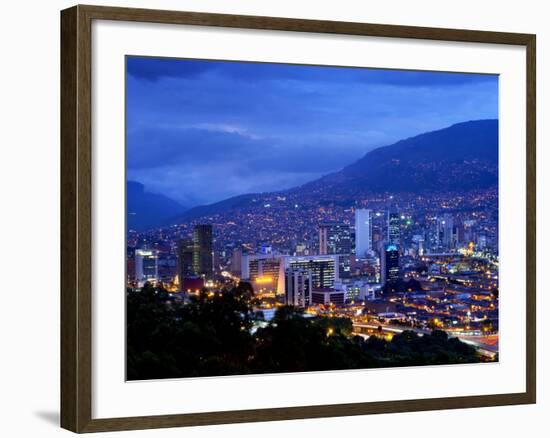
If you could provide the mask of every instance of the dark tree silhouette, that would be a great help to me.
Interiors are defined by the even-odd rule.
[[[272,321],[260,328],[253,326],[256,317],[251,304],[255,299],[250,284],[242,282],[232,288],[214,294],[205,290],[183,302],[174,298],[164,289],[147,284],[138,291],[129,289],[127,293],[127,375],[129,380],[260,373],[290,372],[436,364],[480,362],[479,358],[474,348],[454,338],[449,339],[445,332],[435,330],[431,334],[420,336],[412,331],[405,331],[388,341],[373,335],[366,340],[352,334],[352,322],[347,318],[306,317],[302,311],[291,306],[279,306]]]

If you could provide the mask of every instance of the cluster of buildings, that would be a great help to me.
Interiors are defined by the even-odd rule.
[[[375,287],[384,284],[395,284],[399,278],[399,253],[396,243],[390,243],[399,239],[399,228],[393,225],[388,228],[388,245],[383,246],[380,261],[376,259],[372,243],[372,221],[370,209],[356,209],[355,214],[355,226],[334,222],[321,223],[318,230],[319,242],[318,254],[300,255],[282,254],[269,246],[264,246],[257,252],[251,252],[241,247],[233,251],[227,269],[233,279],[237,278],[250,282],[258,294],[284,296],[286,303],[306,308],[312,304],[343,304],[348,300],[363,300],[372,295]],[[221,277],[222,270],[216,260],[213,241],[213,226],[209,224],[198,224],[193,227],[191,238],[176,240],[176,251],[174,277],[171,282],[172,286],[177,285],[180,292],[199,289]],[[148,248],[136,248],[134,254],[134,277],[128,280],[140,288],[145,283],[168,283],[161,278],[159,266],[162,262],[161,251],[151,244]],[[351,273],[352,269],[374,260],[375,275],[360,280]],[[387,219],[391,225],[394,215],[390,213]]]
[[[292,239],[285,237],[284,218],[277,227],[277,215],[265,216],[265,211],[276,203],[258,205],[259,213],[231,213],[248,218],[258,236],[250,239],[239,232],[245,226],[230,218],[211,217],[207,223],[192,223],[141,233],[128,233],[128,287],[141,287],[145,282],[160,283],[174,294],[195,293],[204,288],[215,291],[241,280],[249,282],[255,290],[256,302],[260,309],[270,309],[283,304],[291,304],[312,313],[323,314],[330,308],[331,313],[370,319],[388,319],[413,326],[435,325],[450,330],[485,329],[498,327],[498,278],[498,215],[493,211],[490,195],[476,195],[469,203],[478,203],[477,208],[452,209],[453,205],[444,200],[439,208],[420,209],[415,216],[410,211],[421,202],[416,199],[402,206],[387,207],[373,199],[373,208],[322,207],[308,211],[308,217],[301,217],[300,226],[307,228]],[[295,215],[299,204],[293,204],[291,214]],[[276,201],[283,205],[287,200],[282,198]],[[467,201],[457,199],[458,206]]]

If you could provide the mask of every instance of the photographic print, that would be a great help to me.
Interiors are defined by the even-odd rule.
[[[126,56],[126,378],[132,380],[325,371],[408,366],[435,366],[498,362],[499,320],[498,75],[388,69]]]

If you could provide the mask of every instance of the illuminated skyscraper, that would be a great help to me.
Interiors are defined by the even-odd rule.
[[[456,246],[458,239],[458,228],[455,224],[453,216],[447,213],[438,218],[436,224],[436,235],[438,247],[448,250],[453,248]]]
[[[351,233],[350,226],[342,223],[322,223],[319,227],[319,254],[322,255],[332,254],[347,255],[351,253]]]
[[[366,209],[356,209],[355,214],[355,253],[358,258],[362,258],[368,255],[372,248],[372,223],[370,210]]]
[[[180,288],[183,292],[183,287],[184,279],[194,275],[193,264],[193,256],[194,246],[192,240],[180,240],[177,244],[177,252],[178,272],[178,276]]]
[[[338,255],[327,255],[325,256],[288,257],[285,257],[285,267],[295,269],[302,269],[311,273],[313,288],[333,288],[335,284],[339,279],[338,259]]]
[[[386,246],[381,256],[381,266],[382,284],[392,286],[396,286],[398,282],[400,274],[399,267],[399,253],[398,249],[396,245],[391,244]]]
[[[247,254],[242,256],[242,280],[249,280],[256,291],[271,291],[282,295],[285,291],[285,274],[287,269],[298,270],[302,270],[311,273],[312,283],[312,287],[319,288],[327,287],[332,289],[339,280],[338,259],[339,261],[339,255],[298,256],[280,255],[272,254],[268,255],[262,254]]]
[[[193,268],[193,250],[194,246],[192,240],[180,240],[177,244],[178,268],[178,273],[183,277],[195,274],[194,273]]]
[[[352,250],[352,236],[351,227],[346,224],[333,222],[335,223],[324,223],[319,226],[319,255],[327,255],[334,254],[339,256],[339,273],[341,277],[345,277],[349,276],[350,270],[350,257]]]
[[[212,225],[204,224],[195,225],[193,232],[193,270],[196,275],[204,277],[211,277],[213,273],[213,248],[212,229]]]
[[[280,255],[266,254],[254,254],[256,255],[243,254],[241,258],[241,275],[242,279],[249,280],[256,292],[263,292],[284,293],[284,264]]]
[[[158,254],[156,250],[136,249],[135,254],[135,263],[136,281],[139,287],[142,287],[147,282],[155,284],[158,280]]]
[[[307,307],[311,304],[312,276],[310,271],[288,268],[285,273],[285,303],[291,305],[302,308]]]
[[[387,226],[387,240],[390,245],[400,245],[400,217],[398,213],[394,212],[388,211]]]

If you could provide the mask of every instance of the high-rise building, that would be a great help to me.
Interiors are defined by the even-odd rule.
[[[322,223],[319,227],[319,254],[324,255],[331,254],[346,255],[351,253],[352,246],[351,237],[351,230],[349,225],[341,223]]]
[[[200,224],[194,226],[193,233],[193,270],[196,275],[207,278],[212,276],[213,272],[213,240],[212,225],[206,224]]]
[[[177,244],[178,279],[179,279],[180,290],[183,290],[183,280],[187,277],[194,276],[193,261],[193,256],[194,246],[192,240],[180,240]]]
[[[135,249],[135,266],[136,280],[138,287],[142,287],[147,282],[155,284],[158,280],[158,254],[156,250],[140,249]]]
[[[312,280],[312,287],[317,288],[330,288],[334,287],[335,282],[339,281],[338,256],[336,255],[327,255],[323,256],[290,257],[285,257],[285,267],[295,269],[301,269],[311,272]]]
[[[177,257],[172,253],[171,248],[160,248],[159,246],[158,250],[158,280],[164,284],[168,284],[173,283],[176,276],[178,272],[178,268]]]
[[[303,308],[307,307],[311,304],[312,276],[310,271],[288,268],[285,272],[285,304]]]
[[[340,280],[338,267],[339,261],[339,255],[296,256],[269,254],[245,254],[242,258],[242,279],[249,280],[256,291],[271,291],[280,294],[285,293],[285,273],[287,269],[302,270],[311,273],[312,279],[312,287],[334,287],[334,284]]]
[[[234,249],[232,254],[231,261],[231,270],[232,274],[240,277],[242,272],[242,263],[243,249],[239,247]]]
[[[400,215],[396,212],[388,211],[387,222],[387,242],[391,245],[395,245],[399,246],[400,242]]]
[[[358,258],[363,258],[369,254],[372,248],[372,222],[370,210],[366,209],[356,209],[355,214],[355,253]]]
[[[263,292],[284,293],[284,265],[283,256],[274,254],[243,254],[241,258],[241,275],[242,279],[249,280],[251,284],[256,292]]]
[[[458,228],[455,224],[453,216],[447,213],[440,217],[437,218],[436,227],[436,238],[437,246],[444,249],[448,250],[456,247],[458,240]]]
[[[399,265],[399,254],[398,247],[393,244],[388,244],[385,248],[381,256],[381,266],[382,284],[385,285],[395,286],[398,283],[400,274]]]
[[[343,278],[349,276],[350,272],[350,257],[352,250],[352,236],[351,227],[347,224],[332,222],[334,223],[322,223],[319,227],[319,255],[325,255],[334,254],[339,255],[339,275]]]

